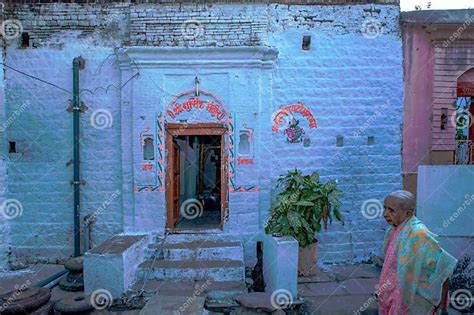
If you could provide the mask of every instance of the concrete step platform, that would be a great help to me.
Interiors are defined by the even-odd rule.
[[[223,234],[209,233],[183,233],[181,234],[172,234],[168,235],[165,239],[165,243],[171,243],[202,242],[206,241],[223,242],[239,242],[242,240],[238,236],[234,235]],[[163,243],[163,236],[153,236],[153,243]]]
[[[311,315],[325,315],[329,314],[340,315],[358,314],[365,315],[378,315],[378,306],[373,296],[365,295],[323,295],[312,297],[305,296],[305,308]]]
[[[170,315],[177,314],[198,315],[202,315],[209,314],[204,309],[205,297],[189,296],[153,296],[147,303],[140,313],[140,315]]]
[[[142,280],[135,283],[132,288],[132,291],[137,292],[143,290],[146,296],[160,295],[163,296],[190,296],[194,295],[207,297],[211,299],[219,300],[239,295],[248,291],[243,281],[213,281],[209,280],[195,281],[177,281],[155,280],[150,280],[146,281]]]
[[[140,264],[137,271],[137,279],[156,279],[160,280],[171,279],[178,281],[195,280],[228,281],[245,281],[245,268],[242,260],[160,260],[147,260]]]
[[[203,241],[182,242],[176,243],[156,243],[148,246],[145,252],[147,258],[150,259],[156,258],[170,260],[243,260],[243,248],[240,242],[219,241],[211,240],[205,240]]]

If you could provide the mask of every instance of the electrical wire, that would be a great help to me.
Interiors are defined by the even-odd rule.
[[[65,92],[70,93],[72,92],[68,90],[56,85],[53,83],[46,81],[42,79],[28,74],[12,67],[4,63],[0,63],[2,65],[10,69],[26,76],[39,81],[57,88]]]
[[[132,76],[119,88],[112,84],[108,85],[106,88],[102,87],[98,87],[93,90],[85,89],[81,89],[81,90],[80,94],[84,92],[89,92],[90,94],[94,94],[97,90],[101,90],[99,89],[105,90],[105,93],[107,93],[109,88],[111,87],[117,90],[117,91],[121,91],[126,84],[127,84],[133,79],[139,76],[140,75],[139,71]]]
[[[12,70],[28,77],[39,81],[59,89],[63,91],[68,93],[72,93],[72,92],[59,86],[55,84],[42,79],[31,75],[24,72],[8,65],[4,63],[0,63],[2,65]],[[125,82],[122,86],[118,88],[114,85],[110,84],[106,88],[102,87],[98,87],[93,90],[86,89],[82,89],[80,93],[84,92],[88,92],[92,94],[101,89],[106,91],[105,92],[107,93],[109,88],[113,88],[119,91],[133,79],[139,76],[140,74],[141,73],[137,72]]]

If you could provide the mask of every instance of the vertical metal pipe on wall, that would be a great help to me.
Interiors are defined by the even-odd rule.
[[[80,187],[81,183],[80,174],[80,115],[81,108],[80,107],[79,82],[79,71],[84,68],[84,59],[81,57],[76,57],[73,61],[73,134],[73,164],[74,168],[73,173],[74,203],[74,257],[80,256],[81,253],[80,248]]]

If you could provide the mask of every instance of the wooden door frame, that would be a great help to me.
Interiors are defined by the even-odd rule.
[[[221,222],[220,227],[222,230],[228,206],[228,185],[227,162],[227,151],[225,148],[225,135],[228,130],[225,125],[217,123],[165,123],[166,143],[166,212],[166,228],[171,231],[174,231],[173,198],[173,189],[171,183],[173,179],[173,172],[172,168],[173,162],[173,137],[180,136],[199,136],[212,135],[221,136],[221,187],[220,191],[221,195]]]

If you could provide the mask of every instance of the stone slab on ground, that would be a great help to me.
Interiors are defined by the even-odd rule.
[[[64,270],[64,266],[55,264],[37,264],[25,269],[14,271],[6,271],[0,272],[0,294],[6,293],[15,290],[15,286],[20,286],[29,284],[33,285],[63,270]]]
[[[336,281],[342,281],[347,279],[358,278],[378,278],[380,274],[380,269],[379,269],[373,265],[369,264],[358,264],[354,265],[338,265],[332,266],[325,271],[326,274],[331,274]]]
[[[62,289],[57,286],[52,289],[51,294],[51,298],[49,302],[54,303],[59,300],[63,298],[80,296],[83,295],[83,292],[74,292],[62,290]],[[139,315],[140,311],[141,310],[123,310],[119,311],[105,310],[96,310],[89,314],[92,315]]]
[[[340,283],[340,284],[347,293],[347,294],[352,295],[359,295],[363,294],[366,295],[370,295],[374,293],[376,289],[375,288],[376,284],[378,283],[378,279],[376,278],[355,278],[353,279],[348,279],[338,283]]]
[[[55,302],[64,298],[74,297],[79,296],[83,294],[83,292],[75,292],[62,290],[59,286],[55,286],[51,291],[51,297],[50,301],[54,303]]]
[[[141,311],[142,310],[129,310],[119,311],[101,310],[95,310],[95,311],[89,314],[90,315],[139,315]]]
[[[277,310],[272,312],[266,312],[258,311],[251,309],[249,309],[242,307],[241,308],[231,311],[230,315],[262,315],[266,314],[277,315],[286,315],[285,311],[281,310]],[[211,313],[208,315],[226,315],[223,313]]]
[[[162,296],[156,295],[150,299],[142,310],[139,314],[141,315],[174,314],[178,313],[190,315],[201,315],[205,314],[204,311],[205,297],[192,296]]]
[[[369,300],[370,296],[366,295],[328,295],[326,296],[305,297],[305,310],[312,315],[325,315],[329,314],[334,315],[352,315],[362,307],[364,310],[360,312],[360,314],[369,315],[377,315],[378,313],[376,301]],[[363,308],[365,304],[368,308]]]
[[[149,292],[153,295],[156,294],[162,296],[170,296],[168,295],[177,296],[185,296],[192,295],[195,290],[195,284],[202,285],[203,281],[195,283],[190,281],[186,282],[178,281],[161,281],[152,279],[145,282],[141,281],[134,284],[131,290],[137,292],[143,289],[145,292]]]
[[[375,292],[375,285],[377,284],[380,271],[375,266],[367,264],[359,264],[357,265],[342,265],[328,266],[320,271],[313,277],[307,277],[299,278],[299,295],[305,299],[305,310],[312,315],[326,314],[337,315],[348,315],[358,311],[362,314],[378,314],[378,306],[377,302],[372,294]]]
[[[161,295],[191,295],[195,292],[202,292],[201,296],[206,296],[212,299],[222,299],[226,297],[233,296],[247,292],[247,289],[245,283],[237,281],[212,281],[208,280],[204,281],[176,281],[170,280],[168,281],[152,279],[146,281],[142,280],[138,281],[132,286],[131,291],[136,292],[143,290],[147,295],[151,296],[156,294]]]
[[[270,312],[276,311],[278,309],[272,302],[272,292],[250,292],[252,293],[247,293],[239,295],[234,298],[239,304],[246,308],[251,309],[262,310]]]
[[[340,283],[334,282],[327,282],[323,283],[306,283],[298,285],[299,291],[299,295],[306,297],[308,296],[315,297],[331,295],[338,296],[342,295],[346,295],[347,293],[344,288]]]
[[[328,272],[326,272],[320,269],[318,269],[315,273],[315,275],[308,277],[298,277],[298,283],[304,283],[323,282],[330,282],[335,281],[335,279],[334,275]]]

